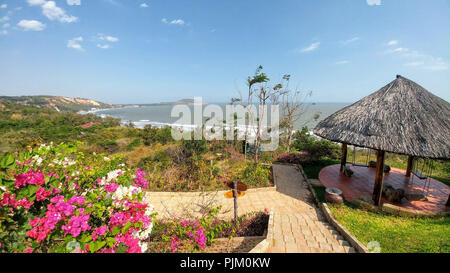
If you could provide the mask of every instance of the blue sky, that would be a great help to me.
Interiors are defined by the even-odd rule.
[[[113,103],[149,103],[201,96],[208,102],[225,102],[246,90],[245,80],[260,64],[273,81],[277,82],[284,74],[291,74],[291,84],[303,90],[313,92],[312,102],[353,102],[379,89],[400,74],[418,83],[440,97],[450,101],[450,0],[321,0],[311,1],[289,0],[279,1],[257,0],[110,0],[0,0],[0,95],[48,94],[90,98]]]

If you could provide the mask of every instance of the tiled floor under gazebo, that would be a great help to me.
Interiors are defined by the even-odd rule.
[[[344,197],[348,202],[355,198],[364,195],[372,196],[376,170],[372,168],[353,166],[349,165],[354,172],[353,177],[347,177],[340,173],[340,164],[328,166],[322,169],[319,174],[319,179],[325,187],[334,187],[342,190]],[[407,208],[419,210],[432,213],[449,211],[450,208],[445,206],[450,192],[450,187],[435,179],[431,179],[427,197],[428,201],[410,201],[403,198],[401,203],[394,203],[396,205]],[[423,193],[424,180],[421,180],[416,177],[412,178],[405,177],[405,171],[393,168],[389,173],[384,175],[384,185],[388,184],[396,188],[403,188],[408,193],[419,194]],[[387,202],[383,197],[381,202]]]

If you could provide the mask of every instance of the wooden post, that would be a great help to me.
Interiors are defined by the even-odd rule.
[[[447,201],[446,206],[450,206],[450,193]]]
[[[378,150],[377,152],[376,171],[374,187],[373,194],[373,199],[374,203],[376,206],[380,205],[381,201],[382,192],[383,184],[384,167],[385,151],[381,150]]]
[[[406,175],[404,176],[409,177],[411,176],[413,161],[413,159],[414,157],[410,155],[409,157],[408,155],[407,167],[406,171]]]
[[[343,143],[342,146],[341,158],[341,162],[340,171],[342,172],[346,164],[347,158],[347,144]]]
[[[237,197],[238,199],[237,187],[238,181],[233,181],[233,190],[234,208],[234,222],[236,226],[238,222],[238,208]]]

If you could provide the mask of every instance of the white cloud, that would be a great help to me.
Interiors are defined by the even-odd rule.
[[[80,51],[84,51],[84,49],[81,45],[81,43],[83,40],[84,39],[80,36],[68,41],[67,46],[69,48],[71,48]]]
[[[27,3],[31,6],[41,5],[45,4],[46,1],[44,0],[27,0]]]
[[[340,65],[347,64],[350,62],[346,60],[341,60],[343,61],[339,61],[334,64]]]
[[[147,8],[150,6],[146,3],[143,3],[139,5],[141,6],[139,7],[143,8]]]
[[[8,33],[8,31],[6,30],[0,30],[0,35],[7,35]]]
[[[366,0],[367,4],[370,6],[377,5],[377,6],[381,5],[381,0]]]
[[[23,30],[28,31],[41,31],[45,29],[46,25],[36,20],[22,20],[16,25],[23,28]]]
[[[169,23],[171,24],[175,24],[182,25],[186,23],[181,19],[175,19],[177,20],[173,20]]]
[[[76,5],[81,5],[81,0],[67,0],[67,4],[71,6]]]
[[[415,67],[420,66],[424,64],[424,62],[417,61],[419,62],[411,62],[403,64],[406,66],[411,66]]]
[[[98,39],[103,41],[114,42],[118,42],[119,40],[119,38],[111,36],[106,35],[99,33],[98,35]]]
[[[98,35],[97,33],[97,41],[98,39],[97,47],[103,49],[107,49],[111,48],[111,47],[110,43],[115,43],[119,41],[119,38],[99,33]]]
[[[121,6],[121,4],[115,0],[102,0],[109,3],[110,4],[117,6]]]
[[[315,42],[311,44],[311,45],[300,50],[300,52],[308,52],[316,50],[319,47],[320,43],[321,42]]]
[[[409,50],[406,48],[398,47],[400,48],[395,48],[395,49],[391,51],[395,52],[404,52]]]
[[[10,20],[9,16],[4,16],[0,18],[0,23],[2,23]]]
[[[27,0],[28,4],[31,6],[39,6],[42,8],[42,12],[48,19],[53,20],[57,20],[64,23],[70,23],[75,22],[79,19],[78,18],[74,16],[68,15],[66,13],[62,8],[58,7],[54,1],[36,0]],[[74,2],[78,2],[76,1],[71,1]]]
[[[162,18],[161,22],[166,23],[164,24],[179,25],[184,25],[185,23],[185,21],[181,19],[175,19],[171,21],[169,21],[165,18]]]
[[[353,38],[343,41],[341,41],[341,44],[344,45],[344,46],[357,41],[361,39],[358,37],[353,37]]]
[[[98,47],[102,49],[108,49],[111,47],[107,44],[97,44],[97,48]]]
[[[57,20],[61,22],[66,23],[76,22],[79,19],[76,17],[67,15],[65,11],[55,5],[57,4],[53,1],[48,1],[43,5],[42,6],[42,10],[44,15],[51,20]]]
[[[7,8],[7,4],[2,4],[1,3],[0,8],[4,9]]]
[[[10,26],[10,24],[8,23],[4,23],[6,24],[3,24],[2,28],[9,28]]]
[[[399,47],[397,48],[388,50],[384,53],[389,54],[393,54],[398,56],[406,61],[405,66],[425,69],[428,70],[437,71],[446,70],[450,69],[450,62],[445,60],[440,57],[436,57],[431,55],[419,52],[415,50],[403,47]]]
[[[392,40],[388,42],[387,45],[390,46],[397,45],[398,44],[398,40]]]
[[[117,42],[120,40],[118,38],[110,36],[106,36],[105,39],[110,42]]]

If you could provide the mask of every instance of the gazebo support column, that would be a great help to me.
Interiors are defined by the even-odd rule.
[[[409,157],[408,155],[407,167],[405,176],[408,177],[412,176],[411,175],[412,170],[413,160],[414,157],[410,155]]]
[[[342,172],[346,164],[347,158],[347,144],[344,144],[343,142],[342,147],[341,158],[341,162],[340,171]]]
[[[384,167],[385,151],[381,150],[378,150],[377,152],[376,171],[374,187],[373,194],[373,199],[374,203],[376,206],[380,205],[381,201],[382,192],[383,184]]]

